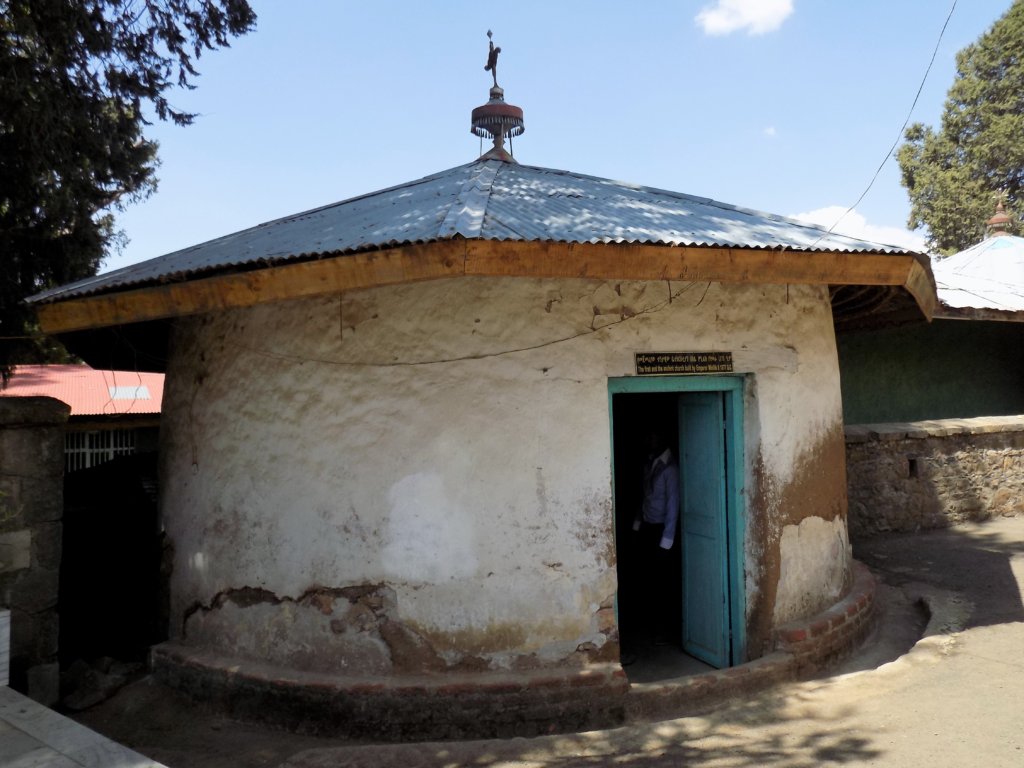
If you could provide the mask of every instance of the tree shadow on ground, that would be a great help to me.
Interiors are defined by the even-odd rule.
[[[634,766],[698,766],[704,768],[752,768],[756,766],[805,766],[861,764],[883,760],[887,750],[883,735],[858,722],[863,705],[829,703],[817,694],[839,684],[834,677],[813,684],[786,686],[771,690],[705,715],[596,732],[500,741],[360,747],[344,750],[318,749],[302,753],[283,764],[289,768],[381,765],[386,754],[388,764],[419,768],[487,766],[570,768],[611,765]],[[869,564],[880,578],[894,589],[930,589],[935,593],[946,593],[969,606],[962,625],[937,630],[951,631],[1024,620],[1020,583],[1024,578],[1024,519],[1002,520],[916,534],[887,535],[855,542],[855,555]],[[892,614],[882,614],[881,621],[895,620]]]
[[[280,765],[284,768],[320,768],[349,766],[419,768],[474,768],[481,765],[514,768],[589,768],[599,766],[696,766],[700,768],[804,767],[885,762],[890,751],[891,735],[865,724],[878,705],[876,684],[866,677],[859,698],[844,695],[849,678],[831,676],[808,683],[788,684],[739,700],[709,714],[651,723],[635,723],[617,729],[534,738],[439,743],[359,745],[354,741],[277,733],[258,726],[235,723],[215,714],[203,715],[201,709],[159,686],[137,684],[135,705],[128,708],[122,696],[105,706],[111,721],[93,726],[117,738],[119,729],[132,722],[137,726],[128,744],[177,768],[217,768]],[[881,536],[855,543],[855,556],[867,562],[886,583],[913,592],[922,586],[962,598],[973,607],[961,628],[1024,620],[1019,584],[1024,581],[1024,517],[919,534]],[[159,724],[154,722],[152,708],[166,707],[180,699]],[[883,613],[882,622],[899,620]],[[191,718],[183,728],[183,712]]]
[[[798,768],[825,765],[863,764],[879,758],[884,752],[871,735],[850,726],[851,707],[825,714],[807,715],[811,694],[782,696],[765,694],[708,716],[634,725],[625,728],[548,737],[498,741],[370,746],[343,750],[319,749],[302,753],[282,764],[282,768],[373,767],[384,765],[412,768],[468,768],[476,766],[519,768],[590,768],[594,766],[699,766],[707,768],[753,768],[757,766],[784,766]]]
[[[966,524],[950,528],[919,533],[881,535],[853,542],[854,556],[869,566],[881,580],[897,588],[923,583],[935,588],[952,592],[970,602],[971,610],[963,628],[968,628],[1024,621],[1024,607],[1019,580],[1024,574],[1024,518],[999,518],[988,522]],[[1013,568],[1014,557],[1022,561],[1016,574]]]

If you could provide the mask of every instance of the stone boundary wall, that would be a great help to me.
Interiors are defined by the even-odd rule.
[[[1009,516],[1024,513],[1024,416],[1004,416],[881,424],[852,425],[845,427],[849,508],[848,523],[851,538],[894,532],[905,532],[946,527],[959,523],[984,520],[1000,515]]]
[[[10,685],[46,706],[56,703],[59,692],[58,635],[58,600],[62,534],[64,447],[64,431],[70,408],[52,397],[0,397],[0,607],[10,608]]]

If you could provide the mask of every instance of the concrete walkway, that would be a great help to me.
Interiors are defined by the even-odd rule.
[[[0,688],[0,768],[77,768],[84,765],[93,768],[164,768],[159,763],[130,750],[4,686]]]
[[[175,694],[144,680],[79,719],[176,768],[218,768],[277,765],[286,768],[368,767],[379,768],[465,768],[483,766],[514,768],[564,768],[694,766],[714,768],[795,767],[831,765],[907,768],[1024,767],[1024,517],[936,532],[875,538],[855,546],[855,555],[874,569],[880,580],[885,614],[878,633],[838,673],[823,679],[785,685],[731,704],[710,714],[594,732],[527,739],[388,745],[363,745],[277,733],[200,714],[192,704],[173,704]],[[97,761],[53,765],[148,765]],[[18,731],[43,742],[44,737],[14,721]],[[4,768],[38,763],[3,763]],[[929,614],[925,637],[917,640]]]

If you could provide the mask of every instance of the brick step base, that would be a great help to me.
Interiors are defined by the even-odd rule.
[[[853,567],[853,584],[845,597],[823,612],[782,626],[775,631],[775,651],[751,662],[715,672],[631,686],[627,702],[627,717],[632,720],[670,718],[704,713],[732,700],[783,682],[807,678],[826,670],[847,656],[861,644],[871,629],[875,613],[876,581],[866,566],[854,560]]]
[[[819,672],[853,650],[869,631],[874,611],[875,581],[865,566],[854,562],[854,587],[841,601],[818,615],[777,629],[775,651],[755,661],[717,672],[632,686],[619,664],[591,665],[584,669],[502,672],[361,679],[273,667],[248,660],[220,656],[171,642],[153,648],[151,666],[158,679],[239,719],[261,722],[283,730],[389,741],[522,737],[614,727],[632,720],[674,717],[708,711],[741,695]]]

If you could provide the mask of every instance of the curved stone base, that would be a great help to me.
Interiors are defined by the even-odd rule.
[[[775,650],[760,659],[730,668],[709,673],[631,686],[627,700],[627,718],[632,719],[657,719],[706,713],[738,696],[748,695],[785,681],[809,678],[829,668],[853,652],[865,639],[872,627],[875,614],[876,581],[866,566],[854,560],[853,565],[854,578],[850,590],[841,600],[821,613],[780,627],[775,632]]]
[[[875,580],[865,566],[855,562],[853,587],[844,598],[822,613],[777,629],[775,651],[758,660],[722,671],[646,684],[631,684],[618,664],[592,665],[584,669],[519,672],[456,673],[404,678],[354,678],[296,671],[218,655],[169,642],[152,649],[152,667],[159,680],[223,709],[230,717],[263,722],[277,728],[309,733],[369,737],[379,741],[432,740],[526,736],[614,727],[628,720],[678,716],[705,712],[737,696],[817,673],[851,652],[868,634],[874,614]]]
[[[586,669],[532,672],[474,673],[397,678],[353,678],[287,670],[165,643],[153,649],[152,664],[155,675],[163,682],[218,707],[234,718],[264,722],[276,728],[306,733],[366,737],[388,741],[528,736],[617,726],[625,722],[625,699],[630,685],[619,664],[592,665]]]
[[[776,648],[792,655],[795,673],[800,676],[806,676],[822,669],[839,660],[849,653],[870,631],[875,612],[874,600],[876,591],[876,582],[868,568],[855,560],[852,564],[854,580],[850,590],[844,598],[828,609],[814,616],[784,625],[775,630]]]

